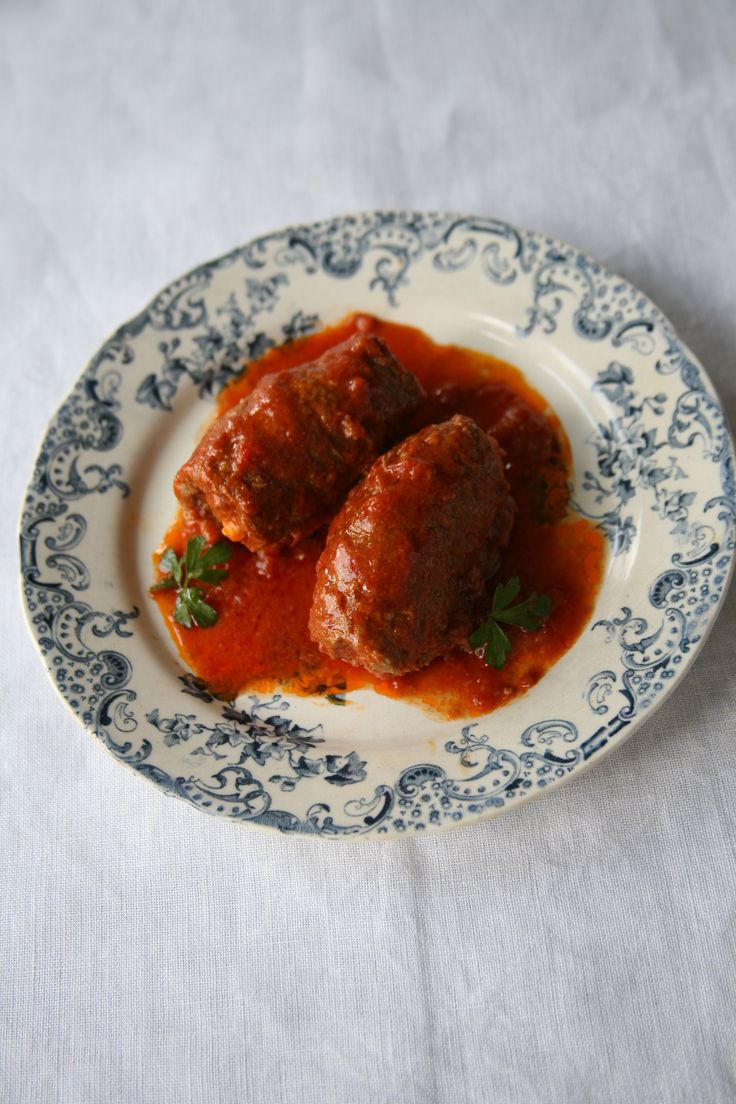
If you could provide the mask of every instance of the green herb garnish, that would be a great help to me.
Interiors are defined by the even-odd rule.
[[[159,561],[159,570],[166,572],[165,577],[149,588],[151,593],[166,589],[177,589],[177,594],[173,617],[175,621],[190,629],[193,623],[200,627],[210,627],[218,621],[218,612],[204,600],[204,591],[199,587],[191,585],[192,580],[207,583],[217,583],[228,577],[228,572],[216,565],[229,561],[232,551],[230,544],[224,541],[218,542],[205,551],[206,539],[198,535],[189,538],[183,556],[178,557],[172,548],[167,548]]]
[[[519,594],[521,587],[519,577],[515,576],[506,583],[496,587],[491,612],[485,622],[470,635],[469,644],[474,650],[483,648],[483,658],[485,663],[499,670],[503,667],[512,649],[511,643],[499,623],[518,626],[532,632],[538,631],[549,615],[552,606],[551,599],[546,594],[538,595],[534,592],[525,600],[514,605],[512,604]]]

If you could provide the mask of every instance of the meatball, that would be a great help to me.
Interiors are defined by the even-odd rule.
[[[381,339],[372,335],[357,335],[330,350],[313,363],[263,377],[250,395],[214,423],[177,475],[173,487],[183,507],[210,525],[213,517],[229,539],[243,543],[252,551],[271,551],[296,543],[330,520],[353,485],[383,450],[401,436],[403,419],[417,409],[424,395],[417,378],[402,367]]]
[[[329,529],[326,545],[317,566],[317,580],[309,622],[310,634],[323,652],[383,676],[395,676],[415,670],[466,642],[475,625],[474,612],[509,540],[515,509],[503,471],[503,462],[497,444],[469,417],[454,415],[450,420],[424,428],[380,457],[360,484],[353,489]]]
[[[461,384],[443,383],[429,394],[427,406],[429,417],[422,417],[423,421],[439,421],[448,416],[448,409],[471,415],[494,437],[503,450],[507,472],[521,461],[522,467],[532,462],[544,463],[559,451],[554,431],[544,415],[536,411],[506,383],[499,381],[487,381],[479,386],[465,387]]]

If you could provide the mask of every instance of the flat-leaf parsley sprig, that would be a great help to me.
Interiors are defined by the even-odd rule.
[[[519,576],[514,576],[507,583],[497,586],[494,595],[491,612],[485,622],[470,635],[469,642],[473,650],[483,649],[483,658],[486,665],[491,665],[496,669],[502,669],[512,649],[511,642],[499,623],[521,627],[532,632],[538,631],[549,615],[552,607],[551,599],[545,594],[537,595],[535,591],[524,601],[512,604],[519,595],[521,587]]]
[[[190,585],[193,580],[204,583],[217,583],[227,578],[229,572],[217,566],[228,561],[232,553],[232,545],[222,540],[205,550],[206,539],[199,534],[188,539],[184,554],[179,558],[171,547],[165,550],[159,562],[159,569],[167,573],[164,578],[149,588],[151,593],[166,589],[176,589],[177,593],[173,616],[175,621],[190,629],[193,623],[199,627],[210,627],[218,621],[218,612],[204,600],[204,592],[200,587]]]

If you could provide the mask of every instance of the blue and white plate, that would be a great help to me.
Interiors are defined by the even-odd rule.
[[[631,734],[683,677],[715,620],[732,565],[734,545],[734,455],[720,404],[706,375],[660,311],[631,285],[567,244],[490,219],[435,213],[382,212],[343,217],[268,234],[180,277],[104,344],[53,418],[39,453],[24,507],[21,534],[23,591],[28,622],[50,676],[72,711],[121,763],[196,808],[249,825],[337,838],[420,832],[485,819],[562,782]],[[474,347],[516,363],[562,418],[573,448],[575,506],[600,526],[608,540],[607,568],[594,614],[578,641],[532,690],[501,709],[467,723],[438,721],[415,707],[360,690],[343,707],[318,699],[242,696],[232,707],[210,697],[184,669],[147,589],[152,577],[151,554],[176,511],[171,482],[213,412],[213,398],[248,358],[357,309],[420,327],[436,340]]]

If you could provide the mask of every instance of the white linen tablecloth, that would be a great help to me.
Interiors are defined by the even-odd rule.
[[[439,208],[489,214],[570,240],[641,286],[666,312],[713,377],[732,419],[736,410],[736,8],[731,0],[446,3],[417,0],[101,3],[90,0],[5,0],[0,6],[0,340],[4,406],[0,809],[0,1100],[14,1104],[262,1101],[337,1104],[468,1102],[723,1102],[736,1100],[736,611],[733,594],[688,680],[630,741],[581,778],[490,823],[440,836],[351,846],[248,832],[165,799],[114,762],[75,722],[53,692],[21,619],[14,523],[44,425],[100,342],[174,276],[258,233],[294,222],[370,207]]]

